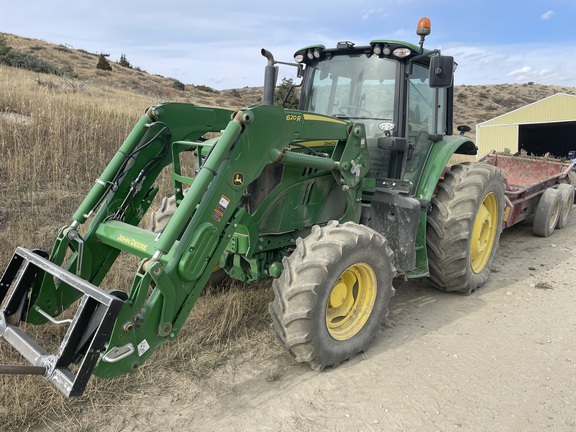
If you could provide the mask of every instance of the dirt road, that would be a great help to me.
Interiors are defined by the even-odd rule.
[[[337,368],[318,373],[296,363],[279,350],[270,355],[247,358],[222,368],[215,376],[203,382],[180,381],[169,384],[174,391],[143,395],[129,407],[110,408],[108,413],[111,430],[157,431],[453,431],[574,431],[576,426],[576,301],[574,297],[576,272],[576,246],[573,241],[576,225],[574,216],[567,227],[548,238],[533,237],[530,224],[522,224],[504,232],[492,276],[487,284],[471,296],[445,294],[430,288],[425,281],[396,281],[396,294],[391,303],[391,310],[370,350]]]

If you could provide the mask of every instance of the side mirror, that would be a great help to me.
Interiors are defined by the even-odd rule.
[[[430,72],[429,83],[430,87],[435,88],[446,88],[451,86],[453,82],[454,64],[454,58],[451,56],[443,56],[441,55],[432,57],[430,61],[430,65],[429,74]]]
[[[472,130],[471,129],[468,125],[459,125],[457,128],[457,129],[460,133],[460,135],[464,135],[468,132]]]

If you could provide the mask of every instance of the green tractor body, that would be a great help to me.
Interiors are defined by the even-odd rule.
[[[216,268],[241,281],[255,281],[272,275],[275,298],[269,307],[278,341],[297,359],[317,369],[336,365],[367,348],[388,308],[394,276],[428,277],[441,289],[470,292],[486,280],[473,278],[489,269],[500,231],[503,198],[496,184],[493,191],[478,190],[467,211],[474,215],[481,207],[487,213],[479,223],[474,217],[453,222],[465,236],[463,244],[453,246],[465,257],[453,271],[465,273],[463,284],[450,285],[451,276],[437,267],[450,258],[430,251],[429,228],[440,179],[446,178],[447,187],[459,193],[459,184],[480,174],[465,165],[449,179],[444,169],[453,153],[475,154],[476,147],[465,135],[452,136],[453,59],[405,42],[378,40],[361,47],[346,41],[331,49],[319,45],[304,48],[294,55],[303,78],[298,111],[272,105],[277,66],[270,52],[262,51],[268,59],[263,103],[236,112],[181,103],[164,103],[148,108],[66,226],[61,229],[51,254],[18,247],[0,282],[0,334],[29,361],[32,369],[20,372],[41,373],[68,397],[81,395],[91,374],[107,378],[134,371],[164,342],[175,338]],[[139,226],[157,192],[156,179],[165,168],[171,170],[176,209],[159,233]],[[131,288],[108,291],[98,287],[121,251],[141,258]],[[22,323],[64,325],[67,329],[57,352],[46,352],[23,331]],[[193,154],[198,173],[188,174],[184,155]],[[59,316],[68,309],[75,311],[64,324]],[[481,246],[469,244],[473,233]],[[469,263],[479,257],[475,268]]]

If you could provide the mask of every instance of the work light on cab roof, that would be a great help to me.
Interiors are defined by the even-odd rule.
[[[418,46],[397,41],[383,40],[374,40],[370,42],[370,46],[371,54],[380,57],[394,57],[400,59],[406,58],[423,53],[423,46],[425,37],[429,35],[431,31],[431,22],[429,18],[423,16],[418,23],[416,33],[420,38]],[[319,60],[327,55],[330,56],[334,49],[328,49],[323,45],[314,45],[305,47],[295,53],[294,60],[299,64],[305,63],[306,64]],[[356,47],[354,43],[349,41],[338,42],[335,51],[341,51],[352,50]]]

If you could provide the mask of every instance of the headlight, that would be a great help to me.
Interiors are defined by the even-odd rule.
[[[397,48],[393,51],[393,55],[399,58],[403,58],[408,56],[411,55],[412,51],[408,48],[400,47],[401,48]]]

